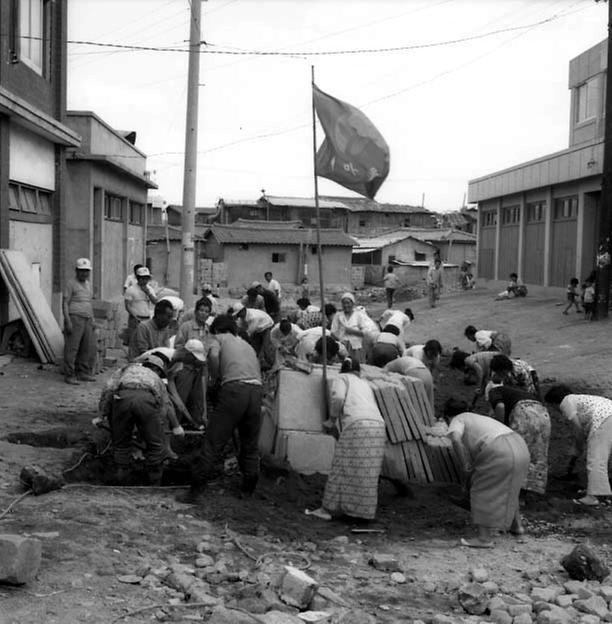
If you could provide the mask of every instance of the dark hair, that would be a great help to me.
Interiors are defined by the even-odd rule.
[[[292,324],[291,323],[288,319],[284,318],[279,323],[279,329],[282,333],[286,335],[287,334],[291,331]]]
[[[161,359],[166,367],[170,364],[170,358],[165,354],[161,352],[157,351],[153,351],[151,354]]]
[[[154,311],[154,316],[158,316],[164,313],[168,310],[174,312],[174,308],[171,302],[167,298],[159,301],[155,304]]]
[[[347,356],[342,363],[340,372],[343,373],[351,372],[358,373],[360,372],[360,365],[358,361],[351,358]]]
[[[504,354],[498,354],[493,357],[490,364],[490,371],[498,373],[511,373],[513,370],[513,365],[512,361],[509,357]]]
[[[387,268],[387,272],[390,273],[392,273],[394,269],[393,266],[388,266]]]
[[[265,277],[268,275],[272,276],[274,274],[270,271],[266,271],[264,274],[264,278]]]
[[[474,336],[476,334],[477,330],[473,325],[468,325],[465,329],[464,331],[464,335],[469,338]]]
[[[339,343],[330,336],[325,336],[326,344],[326,355],[327,359],[331,359],[336,356],[339,350]],[[322,337],[316,341],[314,348],[316,353],[320,355],[322,354]]]
[[[432,339],[427,341],[424,345],[424,353],[430,356],[434,356],[441,355],[442,351],[441,345],[439,341],[434,339]]]
[[[297,299],[296,304],[302,309],[304,309],[308,307],[311,303],[309,299],[305,297],[304,297]]]
[[[143,268],[143,265],[141,264],[135,264],[133,268],[133,269],[134,275],[138,269]]]
[[[558,384],[549,389],[549,390],[544,397],[544,401],[551,404],[555,405],[559,405],[567,395],[572,394],[572,390],[566,385],[562,384]]]
[[[404,314],[409,317],[410,321],[414,321],[415,317],[411,309],[412,308],[407,308],[404,310]]]
[[[517,273],[513,273],[515,272],[511,273],[510,273],[509,277],[511,278],[515,278],[518,279],[518,277]]]
[[[210,310],[212,310],[212,305],[210,301],[207,297],[203,297],[196,301],[194,310],[198,312],[198,309],[202,307],[206,307]]]
[[[393,325],[388,324],[387,323],[382,330],[382,332],[393,334],[393,335],[398,336],[400,335],[400,331],[399,328]]]
[[[337,312],[337,309],[335,305],[331,303],[327,303],[324,307],[324,312],[325,316],[328,316]]]
[[[467,402],[453,398],[449,398],[444,405],[444,417],[451,418],[469,410]]]
[[[162,378],[166,377],[166,375],[165,371],[158,366],[150,362],[143,362],[141,367],[147,368],[153,371],[157,374]],[[156,354],[158,358],[162,354]]]
[[[218,315],[213,321],[210,327],[210,332],[213,334],[218,334],[229,333],[233,335],[237,335],[237,326],[235,320],[231,316],[227,315]]]
[[[575,277],[571,279],[570,282],[571,285],[577,285],[579,284],[579,280]]]
[[[258,296],[258,292],[257,287],[249,287],[246,292],[247,296],[251,298],[255,298]]]
[[[459,349],[455,348],[453,351],[449,365],[451,369],[464,370],[465,366],[465,361],[469,355],[468,353]]]

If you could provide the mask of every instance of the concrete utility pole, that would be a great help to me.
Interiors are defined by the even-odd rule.
[[[195,220],[195,202],[197,175],[197,150],[199,87],[200,53],[201,31],[201,0],[190,0],[190,43],[188,65],[188,80],[186,122],[182,216],[182,243],[180,285],[180,296],[183,300],[186,309],[193,307],[195,282],[194,275],[195,258],[194,248]]]
[[[603,174],[599,224],[598,249],[597,253],[598,257],[603,252],[611,253],[610,243],[612,235],[612,89],[612,2],[608,1],[608,50],[607,54],[605,115]],[[610,265],[602,266],[598,263],[596,267],[597,283],[596,282],[597,300],[596,314],[598,319],[607,318],[610,303],[611,269]]]

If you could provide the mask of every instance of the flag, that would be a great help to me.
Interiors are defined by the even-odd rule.
[[[330,96],[313,85],[314,107],[325,133],[325,138],[317,152],[315,162],[315,174],[332,180],[341,185],[369,198],[373,199],[389,172],[390,156],[388,145],[380,133],[368,118],[359,110],[353,106]]]

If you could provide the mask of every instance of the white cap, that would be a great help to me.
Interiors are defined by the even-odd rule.
[[[236,302],[231,306],[232,308],[232,315],[235,316],[241,312],[244,308],[245,306],[240,302]]]
[[[139,277],[151,277],[151,274],[149,268],[145,267],[140,267],[136,272],[136,276]]]
[[[211,291],[212,293],[212,288],[211,284],[207,283],[203,283],[205,284],[202,284],[201,289],[203,291]]]
[[[81,270],[91,270],[91,263],[89,259],[87,258],[78,258],[76,262],[76,269]]]
[[[196,339],[190,339],[185,343],[184,348],[192,354],[193,354],[195,358],[202,362],[206,361],[205,349],[203,344],[200,340]]]

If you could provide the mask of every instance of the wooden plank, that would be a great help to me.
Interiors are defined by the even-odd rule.
[[[411,439],[417,440],[421,438],[421,434],[413,416],[413,409],[412,405],[409,401],[409,399],[406,388],[402,386],[402,391],[397,393],[397,397],[402,413],[404,419],[411,432]]]
[[[404,385],[407,391],[405,395],[413,422],[418,431],[418,435],[417,439],[425,439],[426,434],[425,430],[425,426],[418,401],[414,391],[412,380],[404,379]]]
[[[31,316],[28,312],[19,291],[13,278],[12,272],[3,260],[0,264],[0,274],[15,305],[23,323],[26,328],[41,362],[45,363],[52,362],[48,356],[38,334],[37,329],[32,320]]]
[[[429,426],[435,425],[435,414],[426,392],[424,383],[420,380],[414,380],[420,382],[413,385],[413,389],[421,407],[425,423]]]
[[[376,391],[377,401],[379,401],[379,407],[387,428],[390,441],[395,444],[402,442],[404,438],[403,430],[399,427],[394,417],[393,411],[388,402],[388,398],[386,395],[384,382],[382,383],[376,380],[368,382],[375,387]]]
[[[11,268],[19,285],[23,291],[24,297],[32,311],[35,322],[40,326],[41,331],[48,343],[53,355],[53,361],[60,361],[63,355],[64,339],[60,328],[42,291],[33,278],[30,267],[24,254],[14,250],[1,250],[1,253]],[[4,280],[8,281],[8,276],[3,274]]]
[[[400,405],[397,393],[398,388],[392,385],[387,385],[384,390],[386,401],[390,411],[390,415],[394,421],[396,429],[400,432],[402,437],[401,442],[413,439],[413,434],[405,419],[403,411]]]
[[[412,440],[403,444],[403,450],[405,455],[410,458],[410,463],[414,471],[416,480],[420,483],[427,484],[428,482],[427,474],[425,469],[419,449],[419,442]]]

